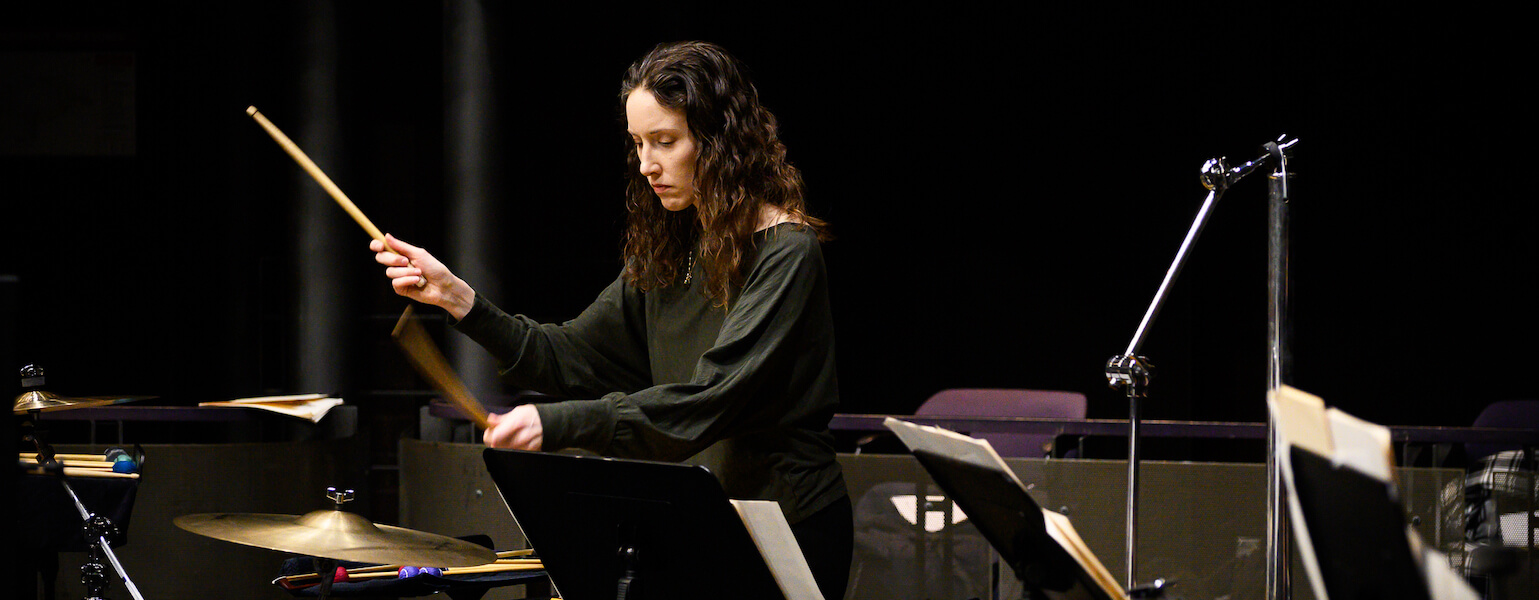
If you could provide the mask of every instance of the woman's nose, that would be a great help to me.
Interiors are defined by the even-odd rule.
[[[647,148],[638,149],[638,156],[640,168],[640,173],[645,176],[652,176],[660,173],[660,164],[652,160],[651,153]]]

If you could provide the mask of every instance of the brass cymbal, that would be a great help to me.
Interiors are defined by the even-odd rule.
[[[21,414],[34,411],[44,412],[112,405],[154,398],[154,396],[106,397],[86,397],[74,398],[60,396],[51,392],[35,390],[22,393],[15,398],[13,414]]]
[[[290,553],[357,562],[445,567],[467,567],[495,562],[497,557],[494,551],[473,543],[434,534],[385,525],[376,525],[357,515],[337,509],[315,510],[300,516],[250,513],[208,513],[184,515],[173,520],[176,526],[193,533],[225,541]]]

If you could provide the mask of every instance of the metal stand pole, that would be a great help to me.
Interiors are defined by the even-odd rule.
[[[1221,196],[1224,186],[1210,185],[1210,192],[1206,198],[1132,339],[1125,352],[1108,360],[1105,370],[1109,385],[1113,388],[1125,388],[1129,402],[1129,447],[1126,500],[1126,588],[1131,589],[1136,586],[1137,566],[1137,527],[1140,468],[1139,444],[1140,400],[1146,397],[1146,389],[1152,376],[1153,367],[1146,357],[1137,355],[1150,326],[1157,315],[1174,281],[1184,264],[1188,251],[1207,222],[1211,208]],[[1211,160],[1204,167],[1204,184],[1208,182],[1208,174],[1211,169],[1223,170],[1221,161]],[[1220,175],[1213,180],[1227,182],[1227,178]]]
[[[143,596],[129,578],[121,563],[112,550],[108,539],[116,530],[109,519],[92,514],[83,504],[75,492],[61,474],[60,482],[71,498],[85,523],[85,534],[89,547],[89,561],[82,566],[83,582],[88,589],[89,599],[93,600],[105,597],[106,580],[100,560],[103,556],[108,560],[132,596],[137,600],[144,600]]]
[[[1130,418],[1126,505],[1126,589],[1131,590],[1136,586],[1137,562],[1136,542],[1137,536],[1140,451],[1138,442],[1140,438],[1140,400],[1145,397],[1147,386],[1152,375],[1153,367],[1145,357],[1125,355],[1113,358],[1108,364],[1107,371],[1113,387],[1124,386],[1128,397]]]
[[[1281,144],[1283,139],[1263,145],[1278,169],[1269,177],[1269,193],[1268,238],[1269,242],[1268,289],[1269,293],[1268,338],[1268,391],[1275,390],[1291,380],[1291,335],[1288,298],[1289,278],[1289,241],[1288,182],[1291,175],[1287,169],[1287,157],[1284,150],[1298,140]],[[1267,443],[1267,545],[1266,600],[1285,600],[1291,597],[1290,576],[1291,559],[1285,497],[1279,468],[1276,460],[1277,430],[1269,416]]]
[[[33,431],[24,435],[24,441],[35,446],[39,464],[45,471],[57,474],[59,481],[72,500],[83,521],[84,538],[88,545],[88,558],[81,568],[82,582],[87,591],[88,600],[104,600],[107,583],[105,567],[101,563],[104,558],[108,561],[135,600],[145,599],[130,579],[121,563],[111,548],[109,538],[117,531],[110,519],[90,513],[73,489],[64,473],[62,462],[55,460],[55,454],[51,446],[43,440],[39,432]],[[38,411],[31,411],[34,424]]]
[[[1227,167],[1223,157],[1207,161],[1202,167],[1201,178],[1203,185],[1211,191],[1206,198],[1125,352],[1108,360],[1104,371],[1111,388],[1126,388],[1129,401],[1129,451],[1128,464],[1126,562],[1126,588],[1131,590],[1136,586],[1137,566],[1136,538],[1137,528],[1140,463],[1139,448],[1140,400],[1147,397],[1147,389],[1153,368],[1148,359],[1137,354],[1152,322],[1157,315],[1194,242],[1206,224],[1212,207],[1230,186],[1269,160],[1277,160],[1281,164],[1285,151],[1297,142],[1283,137],[1264,146],[1268,154],[1233,168]],[[1282,179],[1282,197],[1286,197],[1286,178]],[[1269,510],[1269,523],[1277,512]]]

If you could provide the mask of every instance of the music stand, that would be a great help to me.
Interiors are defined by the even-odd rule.
[[[1430,600],[1429,590],[1405,531],[1404,510],[1395,498],[1390,485],[1350,468],[1334,465],[1330,459],[1296,446],[1288,447],[1294,491],[1313,547],[1313,553],[1324,587],[1332,597],[1355,598],[1394,598],[1408,600]]]
[[[1326,406],[1323,399],[1285,385],[1268,393],[1268,406],[1278,439],[1275,457],[1285,488],[1289,519],[1301,560],[1317,596],[1343,599],[1366,598],[1390,598],[1410,600],[1475,600],[1479,596],[1449,566],[1442,554],[1423,546],[1420,537],[1407,526],[1393,469],[1391,436],[1388,429]]]
[[[775,600],[784,598],[763,557],[716,478],[703,467],[667,463],[494,449],[488,448],[482,453],[489,472],[516,521],[543,562],[556,590],[566,600],[612,599],[639,600],[677,600],[733,598]]]
[[[1023,595],[1030,598],[1046,598],[1052,600],[1123,600],[1127,597],[1062,516],[1043,510],[1030,496],[1020,481],[987,442],[933,427],[917,426],[889,417],[883,424],[900,437],[935,482],[964,512],[1024,584]],[[1051,528],[1048,519],[1056,519]]]
[[[1069,600],[1113,600],[1047,531],[1041,508],[1015,480],[998,471],[922,450],[914,450],[913,454],[935,482],[969,518],[1035,597]]]

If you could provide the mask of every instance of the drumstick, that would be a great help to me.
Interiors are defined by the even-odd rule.
[[[110,463],[102,461],[64,459],[58,459],[56,456],[56,461],[67,467],[73,467],[97,469],[111,470],[114,463]],[[41,464],[38,458],[32,457],[21,457],[18,462],[24,466],[37,466]]]
[[[341,207],[375,239],[384,242],[384,235],[304,152],[252,105],[246,111],[301,167],[325,189]]]
[[[536,562],[532,564],[508,564],[496,563],[471,567],[446,568],[441,570],[444,577],[474,574],[504,572],[544,570],[543,564]],[[347,569],[348,581],[357,581],[387,578],[398,578],[399,565],[388,565],[383,567],[373,567],[357,570]],[[288,589],[301,589],[315,585],[320,582],[311,582],[312,579],[320,579],[320,575],[315,572],[277,577],[272,583]]]
[[[449,400],[483,429],[491,429],[487,410],[474,398],[449,366],[429,335],[412,316],[413,307],[409,304],[390,335],[403,350],[414,367],[426,378]]]
[[[495,554],[499,558],[493,563],[471,567],[452,568],[445,570],[445,574],[464,573],[463,569],[478,568],[499,565],[515,565],[525,568],[543,568],[541,558],[511,558],[515,556],[527,556],[533,553],[530,549],[511,551],[500,551]],[[404,565],[394,564],[346,569],[350,578],[358,578],[358,575],[377,573],[387,573],[394,576]],[[301,573],[297,574],[279,577],[274,583],[281,581],[293,583],[297,583],[312,578],[321,578],[319,573]]]
[[[90,468],[63,467],[62,472],[64,476],[71,477],[112,478],[137,479],[141,476],[137,473],[119,473],[102,469]],[[19,463],[24,473],[44,475],[51,473],[39,467],[27,468],[27,465]]]
[[[444,576],[502,572],[544,570],[543,564],[507,564],[495,563],[491,564],[469,567],[446,568],[441,570]],[[389,571],[381,572],[363,573],[355,576],[349,570],[349,580],[357,580],[398,577],[398,573]]]
[[[486,567],[494,567],[498,565],[513,566],[532,566],[537,568],[543,565],[541,559],[499,559],[492,563],[470,567],[449,568],[448,572],[463,572],[462,569]],[[364,567],[355,569],[349,568],[348,575],[356,579],[357,575],[375,573],[388,573],[393,575],[406,565],[380,565],[369,567]],[[316,573],[304,573],[284,577],[288,580],[293,581],[314,577],[321,577]]]
[[[387,250],[395,251],[386,241],[384,235],[345,194],[298,146],[253,106],[249,106],[247,112],[318,184],[374,239],[379,240]],[[426,283],[425,278],[419,276],[416,287],[423,287]]]
[[[57,453],[52,456],[56,459],[68,461],[68,460],[100,462],[107,463],[110,468],[111,463],[107,461],[104,455],[96,454],[79,454]],[[37,459],[38,455],[35,453],[20,454],[20,458],[29,459]]]

